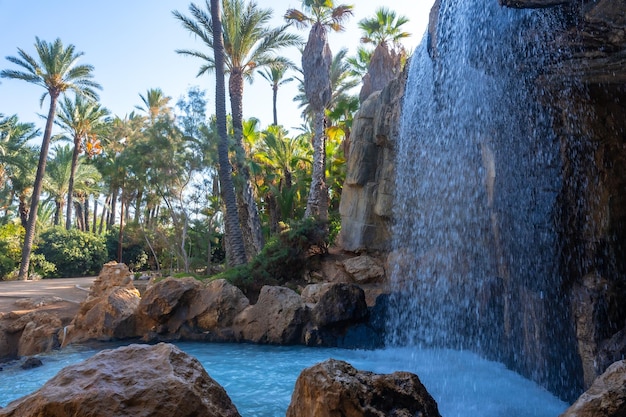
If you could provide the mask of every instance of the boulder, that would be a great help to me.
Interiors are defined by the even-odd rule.
[[[61,339],[63,345],[90,340],[104,341],[128,338],[137,336],[135,316],[140,300],[139,292],[133,287],[111,287],[101,291],[97,297],[90,296],[86,301],[82,303],[79,311],[70,325],[64,329]]]
[[[337,283],[330,286],[321,296],[318,303],[311,309],[310,320],[304,331],[304,343],[309,346],[327,346],[356,347],[354,341],[359,340],[377,338],[373,329],[366,323],[368,316],[368,310],[363,289],[354,284]]]
[[[249,306],[236,317],[233,327],[236,339],[258,343],[283,344],[295,344],[301,341],[302,330],[307,318],[307,309],[300,296],[289,288],[277,286],[263,286],[261,290],[256,304]]]
[[[343,262],[343,265],[346,271],[354,280],[357,284],[364,284],[383,281],[385,277],[385,269],[373,258],[366,255],[361,255],[356,257],[348,259]]]
[[[601,375],[597,378],[589,389],[578,398],[560,417],[621,417],[626,415],[626,359],[613,364]]]
[[[429,417],[440,416],[436,402],[426,390],[416,375],[408,372],[396,372],[392,374],[382,375],[364,371],[359,371],[346,362],[331,359],[304,370],[298,378],[287,413],[287,417],[329,417],[333,416],[356,417],[416,416]]]
[[[368,312],[363,289],[356,285],[339,283],[333,285],[321,296],[319,302],[312,308],[312,322],[315,326],[322,327],[339,327],[363,321],[367,316]]]
[[[229,329],[232,325],[236,316],[249,306],[249,300],[239,288],[229,283],[223,279],[219,279],[210,282],[200,291],[198,296],[193,301],[194,305],[198,304],[202,311],[196,319],[198,329],[202,331],[221,332],[225,329]]]
[[[112,261],[104,265],[97,279],[92,284],[89,297],[98,297],[103,295],[113,288],[124,287],[134,289],[132,277],[129,269],[125,264]]]
[[[209,376],[198,361],[172,345],[162,343],[154,346],[132,345],[112,350],[104,350],[83,362],[65,368],[35,392],[12,402],[0,411],[0,416],[13,417],[30,417],[43,416],[68,417],[78,416],[105,417],[113,416],[122,417],[172,417],[200,416],[237,417],[239,413],[221,386]]]
[[[20,368],[26,370],[32,369],[43,366],[43,362],[39,358],[33,357],[28,357],[20,366]]]
[[[10,326],[9,330],[16,333],[21,332],[18,344],[17,356],[28,356],[40,353],[49,352],[54,349],[59,347],[60,343],[57,336],[59,330],[63,327],[62,322],[57,316],[49,312],[43,311],[32,311],[19,318]]]
[[[179,331],[181,325],[202,312],[202,307],[192,301],[197,298],[197,294],[201,289],[202,283],[193,278],[189,277],[179,279],[170,277],[151,286],[143,296],[139,305],[137,316],[139,332],[145,336],[149,333],[155,333],[161,335],[170,335]]]
[[[303,302],[310,304],[314,304],[318,303],[322,295],[334,285],[331,283],[317,283],[315,284],[309,284],[302,290],[301,295]]]

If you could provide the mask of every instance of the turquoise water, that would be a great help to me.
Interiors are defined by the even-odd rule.
[[[536,384],[508,370],[501,364],[484,360],[473,353],[449,350],[430,350],[388,349],[371,351],[322,348],[264,346],[245,344],[220,344],[176,343],[181,349],[200,360],[207,372],[224,387],[243,417],[270,417],[284,416],[298,375],[305,368],[330,358],[345,360],[358,369],[387,373],[399,370],[415,372],[437,402],[442,416],[447,417],[467,416],[476,417],[556,417],[568,406]],[[36,390],[65,366],[84,360],[95,353],[94,349],[73,347],[62,351],[40,356],[45,366],[30,370],[21,370],[18,364],[4,364],[0,377],[0,406],[5,406],[11,401]]]

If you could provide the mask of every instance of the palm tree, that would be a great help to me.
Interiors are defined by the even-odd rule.
[[[76,96],[73,103],[67,96],[60,104],[60,110],[56,124],[69,133],[73,142],[73,149],[67,197],[67,209],[65,226],[68,231],[71,227],[72,223],[74,184],[74,179],[79,156],[89,143],[95,143],[98,131],[105,126],[105,117],[109,115],[109,111],[98,103],[94,101],[86,99],[80,96]]]
[[[50,98],[49,108],[32,195],[29,219],[27,224],[21,263],[18,279],[28,279],[29,262],[35,233],[37,211],[44,177],[49,146],[56,109],[56,105],[60,95],[72,90],[76,94],[97,100],[98,96],[94,89],[101,89],[100,85],[93,81],[93,65],[80,65],[76,62],[84,53],[75,51],[75,46],[69,45],[66,49],[58,37],[53,43],[45,42],[36,37],[35,48],[38,54],[39,62],[18,47],[19,57],[6,57],[9,61],[21,67],[25,70],[4,70],[0,73],[0,77],[23,80],[41,86],[46,90],[40,101],[41,106],[47,94]]]
[[[236,164],[239,181],[236,182],[239,197],[240,217],[248,247],[252,246],[254,251],[251,255],[258,253],[263,245],[263,239],[259,217],[251,186],[249,169],[246,163],[247,156],[242,145],[244,80],[252,81],[255,70],[273,65],[279,62],[288,63],[286,59],[276,56],[276,52],[284,47],[295,46],[301,43],[299,36],[285,32],[288,25],[275,28],[268,27],[272,14],[272,9],[260,9],[255,1],[247,3],[243,0],[223,0],[224,9],[222,17],[225,69],[229,76],[229,93],[235,142]],[[213,48],[214,40],[211,29],[212,24],[211,17],[192,2],[190,9],[193,19],[184,16],[178,12],[174,12],[175,17],[181,21],[184,27],[202,39],[209,48]],[[203,52],[188,50],[178,50],[179,53],[200,58],[206,62],[201,66],[198,76],[211,71],[215,68],[214,59]],[[212,13],[211,6],[207,0],[206,7]]]
[[[331,99],[330,69],[332,61],[332,56],[327,39],[327,29],[338,31],[343,30],[342,22],[352,14],[352,6],[346,5],[335,6],[333,0],[303,0],[304,12],[294,9],[289,9],[285,15],[285,19],[294,22],[299,26],[304,27],[311,26],[308,40],[302,55],[302,64],[305,92],[314,115],[313,123],[314,127],[313,146],[314,151],[312,179],[305,213],[305,217],[316,217],[322,220],[328,220],[328,195],[325,180],[325,135],[324,128],[325,110]]]
[[[32,123],[21,123],[16,115],[9,117],[0,116],[0,188],[5,188],[10,185],[6,203],[0,204],[4,210],[8,209],[17,194],[19,202],[18,212],[23,228],[27,226],[28,213],[27,198],[31,189],[36,161],[36,149],[27,143],[41,133]]]
[[[294,67],[292,63],[279,62],[275,64],[265,68],[261,71],[257,71],[260,75],[269,82],[272,88],[273,96],[272,106],[273,110],[273,125],[278,125],[277,112],[277,96],[279,87],[294,80],[294,77],[285,78],[285,74],[289,69]]]
[[[385,7],[381,7],[376,10],[376,15],[372,18],[364,18],[358,22],[358,26],[363,32],[361,39],[361,43],[372,43],[376,45],[392,42],[395,46],[401,39],[408,38],[411,34],[402,30],[401,27],[409,21],[408,17],[404,16],[397,16],[396,12]]]
[[[145,95],[139,94],[144,106],[136,106],[137,109],[145,112],[149,115],[150,123],[153,126],[158,117],[163,116],[169,117],[171,114],[171,107],[167,107],[172,97],[164,96],[163,91],[159,88],[152,89],[148,89]]]
[[[218,148],[220,188],[225,207],[225,222],[227,242],[227,256],[231,264],[238,266],[247,262],[243,237],[238,218],[236,200],[232,178],[232,168],[228,154],[229,146],[228,141],[226,121],[225,92],[225,84],[224,45],[222,33],[222,26],[220,12],[220,0],[211,0],[207,5],[211,11],[211,25],[206,27],[211,29],[211,38],[214,43],[213,47],[214,55],[214,64],[216,79],[216,111],[217,127],[219,138]]]
[[[358,25],[362,31],[361,43],[373,43],[376,47],[370,54],[367,73],[363,77],[363,87],[360,94],[361,101],[365,100],[372,92],[381,90],[393,79],[398,76],[406,60],[407,53],[399,42],[403,39],[409,37],[410,33],[403,31],[401,27],[410,20],[404,16],[398,16],[395,12],[381,6],[376,12],[374,17],[360,20]]]

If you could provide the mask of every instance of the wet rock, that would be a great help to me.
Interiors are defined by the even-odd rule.
[[[32,311],[16,320],[11,327],[16,331],[20,331],[21,335],[19,339],[17,354],[19,356],[28,356],[40,353],[49,352],[54,349],[59,347],[60,343],[57,336],[59,329],[62,328],[62,321],[52,313],[44,311]]]
[[[357,329],[353,327],[365,324],[368,316],[368,310],[363,289],[356,285],[339,283],[333,285],[324,292],[319,301],[311,310],[310,316],[311,318],[304,331],[304,344],[311,346],[335,346],[354,347],[355,340],[362,339],[363,335],[373,329],[366,328]]]
[[[26,370],[32,369],[43,366],[43,362],[38,358],[32,357],[28,357],[20,366],[20,368]]]
[[[576,400],[560,417],[622,417],[626,415],[626,361],[620,361],[613,364],[600,376],[595,380],[591,387]]]
[[[352,284],[345,284],[339,283],[331,286],[321,297],[319,301],[312,310],[312,320],[313,324],[319,327],[340,327],[345,324],[355,323],[361,321],[367,317],[367,307],[364,292],[359,286]]]
[[[0,416],[17,417],[53,416],[58,417],[89,416],[94,417],[116,416],[121,417],[188,417],[197,416],[238,417],[239,413],[221,386],[209,376],[198,361],[172,345],[162,343],[154,346],[137,345],[102,351],[84,362],[64,368],[36,392],[12,402],[5,408],[0,410]]]
[[[287,417],[329,417],[334,416],[357,417],[412,416],[433,417],[440,416],[436,402],[421,383],[417,375],[406,372],[396,372],[392,374],[382,375],[364,371],[359,371],[346,362],[331,359],[304,370],[297,379],[296,386],[287,413]]]
[[[258,343],[283,344],[295,344],[301,341],[302,330],[307,318],[307,309],[300,296],[294,291],[286,287],[274,286],[263,286],[256,304],[250,306],[237,316],[233,328],[237,339]]]

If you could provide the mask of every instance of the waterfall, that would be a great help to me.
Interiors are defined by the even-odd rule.
[[[554,131],[552,114],[541,105],[544,92],[537,81],[545,67],[559,61],[552,53],[547,53],[545,46],[553,43],[552,35],[559,24],[561,9],[514,10],[501,7],[496,0],[442,0],[439,6],[437,28],[414,52],[408,73],[397,151],[396,198],[394,206],[392,293],[388,345],[426,347],[446,347],[472,350],[504,363],[565,397],[572,398],[579,389],[571,323],[560,285],[557,202],[562,185],[559,143]]]

